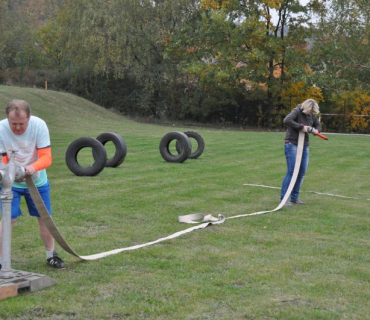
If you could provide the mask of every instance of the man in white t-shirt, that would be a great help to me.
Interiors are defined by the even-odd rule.
[[[25,100],[13,100],[7,104],[6,109],[7,119],[0,120],[0,150],[4,164],[8,162],[8,156],[12,150],[18,150],[15,154],[15,162],[24,168],[26,175],[31,176],[39,192],[50,215],[52,214],[50,199],[50,187],[46,172],[46,168],[50,166],[52,161],[49,131],[45,121],[35,116],[31,116],[30,106]],[[60,269],[66,268],[66,265],[54,250],[54,239],[43,222],[30,195],[29,191],[25,182],[14,182],[12,189],[13,193],[12,208],[12,228],[16,220],[22,213],[20,209],[20,200],[24,195],[28,209],[30,215],[38,218],[39,228],[40,235],[44,243],[46,252],[46,261],[49,266]],[[0,268],[1,270],[2,244],[2,224],[0,220]]]

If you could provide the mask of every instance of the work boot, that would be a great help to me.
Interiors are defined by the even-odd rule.
[[[59,257],[56,251],[53,252],[53,257],[47,259],[47,264],[52,267],[54,268],[61,269],[66,269],[66,265],[63,260]]]

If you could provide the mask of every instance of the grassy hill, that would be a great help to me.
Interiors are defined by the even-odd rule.
[[[58,285],[39,291],[22,293],[17,297],[0,301],[0,319],[346,319],[369,319],[367,304],[370,297],[369,244],[370,165],[369,136],[330,135],[328,142],[311,137],[310,162],[301,197],[308,205],[285,208],[272,214],[232,220],[149,247],[112,256],[96,261],[84,262],[56,248],[69,267],[64,271],[55,271],[46,266],[44,249],[38,234],[36,221],[28,216],[26,209],[14,228],[12,247],[12,267],[16,269],[45,274],[56,280]],[[177,222],[177,216],[191,213],[222,214],[229,216],[276,208],[279,197],[279,190],[242,186],[249,183],[279,187],[286,170],[283,149],[283,133],[228,131],[214,129],[148,125],[135,122],[70,94],[36,89],[0,86],[0,105],[2,109],[10,99],[25,99],[31,104],[32,113],[47,121],[51,135],[54,164],[48,169],[52,195],[53,219],[69,244],[82,256],[152,241],[189,227]],[[126,160],[117,168],[106,168],[96,177],[78,177],[71,173],[65,163],[65,152],[71,141],[82,136],[96,137],[103,132],[115,132],[125,139],[128,149]],[[204,154],[198,159],[178,164],[167,163],[161,158],[158,147],[162,136],[171,131],[185,131],[190,129],[202,135],[206,146]],[[340,198],[310,193],[311,190],[356,198]]]

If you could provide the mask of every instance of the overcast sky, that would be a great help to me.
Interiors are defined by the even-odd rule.
[[[272,19],[274,23],[277,23],[277,15],[275,10],[271,10]],[[300,2],[302,5],[306,5],[310,0],[300,0]]]

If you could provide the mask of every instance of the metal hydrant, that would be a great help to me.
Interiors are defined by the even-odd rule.
[[[0,278],[7,279],[13,277],[13,273],[11,267],[11,235],[12,231],[11,220],[11,205],[13,197],[12,185],[14,181],[24,178],[25,174],[24,168],[16,164],[14,159],[15,157],[16,150],[12,150],[10,154],[9,160],[7,164],[4,164],[0,155],[0,183],[2,188],[0,196],[0,200],[2,201],[2,268],[0,271]]]

